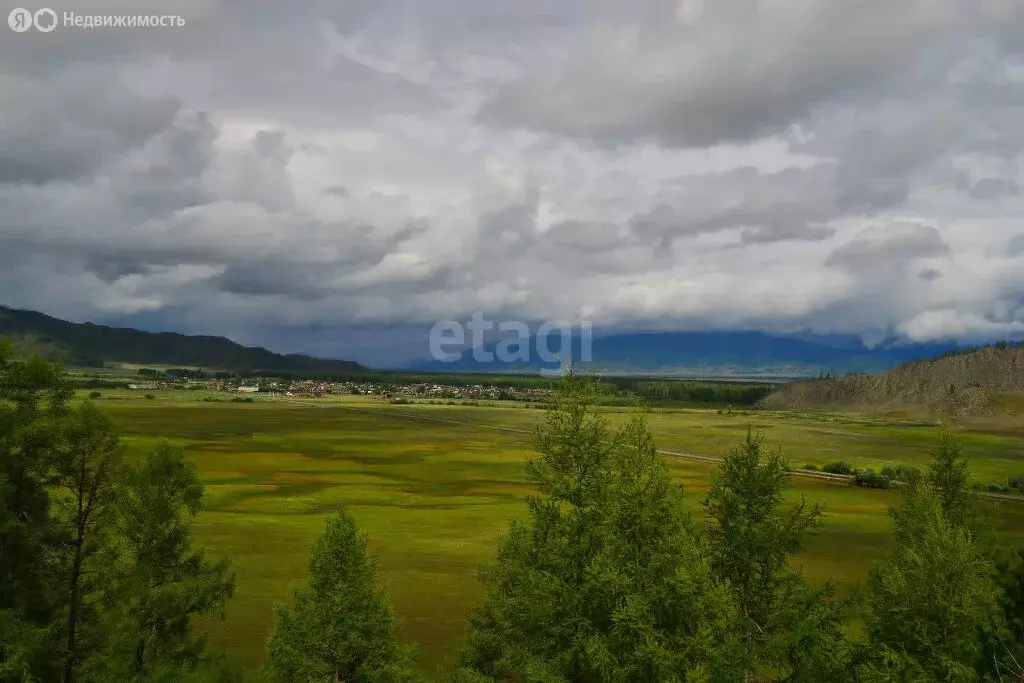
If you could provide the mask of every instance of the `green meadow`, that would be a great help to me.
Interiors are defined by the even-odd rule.
[[[211,644],[243,664],[261,664],[274,604],[285,600],[303,580],[309,547],[322,530],[325,515],[342,504],[348,506],[368,536],[407,640],[418,642],[425,671],[435,672],[453,652],[463,631],[465,612],[482,596],[475,570],[488,560],[509,519],[522,513],[524,461],[531,456],[530,435],[490,428],[500,426],[528,431],[544,413],[524,406],[396,405],[357,397],[306,402],[260,398],[249,404],[192,392],[157,392],[148,400],[133,392],[107,391],[97,401],[114,416],[133,455],[143,453],[162,437],[187,448],[207,486],[206,508],[197,521],[197,539],[213,552],[230,556],[238,576],[238,589],[224,620],[205,623]],[[720,413],[715,410],[653,410],[649,419],[661,449],[719,456],[742,439],[748,426],[763,431],[771,443],[782,447],[795,467],[842,459],[858,465],[924,462],[936,432],[934,423],[892,417],[799,413]],[[836,578],[847,590],[865,578],[872,559],[885,550],[889,529],[886,510],[896,493],[795,478],[790,496],[825,505],[825,525],[809,544],[799,563],[814,579]],[[1024,473],[1024,432],[1020,423],[959,427],[978,481],[1004,481],[1011,474]],[[695,516],[716,464],[673,459],[671,468],[687,486]],[[987,504],[991,525],[1015,540],[1024,540],[1024,503]],[[624,409],[607,409],[613,425],[625,419]]]

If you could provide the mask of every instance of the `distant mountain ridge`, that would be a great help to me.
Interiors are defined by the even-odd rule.
[[[875,376],[853,376],[794,382],[780,387],[763,400],[760,406],[771,409],[800,408],[828,408],[872,406],[879,409],[914,405],[956,414],[968,414],[989,411],[995,407],[1000,395],[1024,391],[1024,344],[999,344],[906,363]]]
[[[915,344],[869,348],[855,338],[823,337],[818,341],[812,334],[788,336],[746,331],[691,331],[687,332],[651,332],[616,334],[593,337],[590,346],[590,360],[585,359],[586,346],[580,335],[573,336],[563,359],[575,362],[581,370],[611,373],[652,373],[687,375],[814,377],[824,373],[879,372],[908,361],[937,355],[963,347],[954,343]],[[524,355],[528,360],[475,359],[473,350],[463,350],[455,360],[424,360],[413,364],[411,368],[423,371],[492,372],[555,370],[559,365],[543,349],[557,350],[561,340],[556,336],[547,339],[534,336],[526,342]],[[484,345],[481,352],[492,355],[499,349],[496,342]]]
[[[36,353],[54,359],[59,359],[68,365],[99,367],[108,362],[177,366],[227,370],[259,370],[320,373],[365,371],[364,367],[352,361],[323,359],[297,354],[282,355],[259,347],[245,347],[224,337],[187,335],[167,332],[153,333],[134,329],[84,323],[72,323],[37,312],[0,307],[0,337],[10,337],[21,354]]]

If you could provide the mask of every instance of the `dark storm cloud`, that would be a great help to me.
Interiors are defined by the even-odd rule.
[[[960,50],[974,38],[986,39],[1009,53],[1021,48],[1011,26],[1024,27],[1024,7],[1014,0],[977,3],[972,0],[916,0],[894,3],[883,0],[791,0],[753,3],[749,12],[715,12],[710,2],[702,25],[680,25],[675,16],[679,3],[656,3],[648,14],[637,13],[630,21],[598,20],[581,32],[567,59],[556,65],[545,64],[502,90],[480,112],[484,121],[543,128],[566,134],[617,142],[653,137],[675,146],[704,146],[726,141],[745,141],[786,130],[794,121],[804,120],[822,106],[852,98],[871,98],[901,91],[940,68],[954,63]]]
[[[1024,91],[1013,61],[1022,46],[1024,3],[1007,1],[761,0],[759,16],[713,1],[695,24],[677,23],[677,0],[570,0],[542,7],[466,0],[280,3],[269,0],[186,0],[169,9],[149,1],[91,0],[54,9],[89,14],[181,14],[187,22],[180,30],[72,29],[4,36],[0,47],[0,301],[58,314],[222,334],[290,349],[387,357],[408,330],[479,311],[527,320],[591,316],[604,324],[747,325],[870,334],[880,328],[915,336],[990,329],[1018,309],[1009,303],[1024,292],[1024,274],[1010,261],[1024,252],[1019,237],[1007,246],[1007,230],[1024,209],[1019,191]]]
[[[688,183],[686,198],[680,197],[671,205],[661,205],[630,220],[630,228],[640,238],[663,246],[676,238],[701,235],[742,228],[741,243],[750,244],[802,239],[821,240],[835,233],[817,223],[842,215],[842,207],[836,205],[834,181],[835,171],[833,164],[823,164],[821,168],[803,169],[790,169],[766,175],[753,168],[742,168],[717,176],[706,176]]]
[[[836,230],[830,227],[817,225],[795,225],[788,228],[782,228],[774,230],[763,227],[743,231],[741,235],[741,243],[745,245],[763,243],[769,243],[785,241],[817,241],[829,239],[836,234]]]
[[[949,248],[936,228],[918,223],[902,224],[870,227],[857,234],[851,241],[833,251],[825,261],[827,266],[840,266],[856,271],[876,269],[901,266],[913,259],[943,256],[949,253]]]
[[[4,112],[0,126],[0,183],[25,183],[44,184],[51,181],[74,181],[95,173],[102,164],[142,144],[166,128],[175,117],[181,103],[174,97],[149,98],[136,95],[115,81],[70,73],[64,76],[56,75],[39,82],[0,73],[0,111]]]
[[[980,200],[991,200],[1018,195],[1021,191],[1021,187],[1014,181],[1006,178],[984,178],[968,187],[968,193],[972,198]]]

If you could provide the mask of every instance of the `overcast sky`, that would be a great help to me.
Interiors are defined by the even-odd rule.
[[[0,303],[69,318],[229,336],[239,341],[377,363],[427,354],[421,331],[437,321],[482,312],[492,320],[591,320],[596,327],[733,328],[853,333],[872,341],[888,333],[918,341],[1024,335],[1024,3],[1020,0],[707,0],[703,9],[693,0],[153,0],[52,1],[57,14],[178,14],[187,24],[170,28],[57,28],[51,33],[5,31],[0,42]],[[24,1],[3,0],[3,14]]]

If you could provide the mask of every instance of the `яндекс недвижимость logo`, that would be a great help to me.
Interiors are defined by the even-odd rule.
[[[8,14],[8,23],[11,30],[20,33],[28,31],[34,27],[40,32],[47,33],[51,31],[57,26],[58,20],[57,13],[49,8],[41,8],[34,12],[24,8],[15,8]]]

